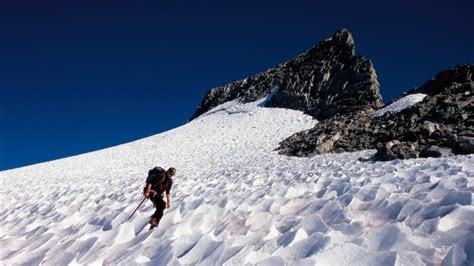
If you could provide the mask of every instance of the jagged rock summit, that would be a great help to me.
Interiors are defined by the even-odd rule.
[[[355,47],[352,35],[347,29],[341,29],[331,37],[321,42],[309,50],[295,58],[257,75],[209,90],[191,118],[193,119],[213,108],[227,101],[238,99],[243,102],[252,102],[272,93],[272,97],[265,103],[265,107],[278,107],[299,110],[311,115],[319,120],[327,119],[337,114],[345,114],[364,109],[376,109],[384,105],[379,90],[379,85],[373,65],[369,59],[355,54]]]

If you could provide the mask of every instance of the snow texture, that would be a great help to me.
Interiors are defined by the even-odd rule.
[[[102,264],[107,265],[245,265],[375,265],[472,264],[474,260],[474,208],[472,202],[474,187],[474,155],[381,162],[362,162],[357,158],[370,156],[374,151],[320,155],[308,158],[282,156],[273,151],[280,141],[292,134],[312,127],[317,121],[299,111],[259,107],[263,100],[252,103],[227,102],[189,123],[170,131],[137,141],[103,150],[0,173],[0,262],[5,265],[23,264],[30,265]],[[149,232],[147,222],[154,209],[148,200],[129,221],[130,215],[141,200],[146,171],[151,167],[155,144],[157,144],[156,164],[164,167],[175,166],[178,170],[172,192],[171,208],[167,209],[159,227]]]
[[[399,99],[391,104],[388,105],[381,109],[377,110],[374,114],[375,117],[381,116],[386,113],[389,112],[393,112],[395,113],[407,108],[423,100],[427,95],[422,93],[418,93],[414,94],[411,94]]]

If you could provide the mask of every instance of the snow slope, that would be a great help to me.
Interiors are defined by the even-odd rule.
[[[261,101],[243,105],[236,102],[228,102],[185,125],[170,131],[134,142],[95,152],[0,173],[0,259],[3,264],[54,265],[75,264],[172,265],[194,264],[209,265],[240,265],[247,264],[270,265],[415,265],[447,263],[456,265],[474,262],[474,208],[472,202],[474,187],[474,155],[433,159],[399,160],[388,162],[361,162],[358,157],[368,157],[374,151],[321,155],[310,158],[299,158],[282,156],[273,151],[279,142],[293,133],[312,127],[316,121],[298,111],[259,107]],[[175,166],[178,170],[172,193],[172,203],[158,228],[148,232],[147,220],[154,210],[149,200],[131,220],[127,220],[142,198],[145,174],[151,166],[155,142],[159,144],[155,163],[164,167]]]
[[[402,98],[401,98],[385,107],[378,110],[374,113],[374,116],[381,116],[387,112],[398,112],[411,106],[423,100],[427,95],[425,94],[419,93],[415,93],[417,94],[410,94]]]

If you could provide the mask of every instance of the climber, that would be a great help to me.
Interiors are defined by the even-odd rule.
[[[144,189],[144,194],[145,198],[149,198],[153,202],[156,209],[154,214],[151,217],[149,222],[151,226],[150,225],[150,230],[158,226],[159,222],[162,217],[165,208],[170,208],[170,190],[172,186],[173,182],[172,178],[176,173],[176,168],[170,167],[167,171],[160,167],[155,167],[149,171],[148,176],[146,180],[146,186]],[[163,193],[167,192],[166,193],[166,204],[163,198]]]

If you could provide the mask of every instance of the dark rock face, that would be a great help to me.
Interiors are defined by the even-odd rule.
[[[387,160],[386,156],[391,152],[383,148],[381,144],[395,139],[403,142],[398,146],[408,147],[414,142],[417,144],[416,152],[409,158],[424,157],[435,157],[453,154],[468,154],[474,152],[474,85],[473,81],[474,67],[473,63],[455,67],[440,73],[414,92],[428,94],[423,101],[397,114],[388,114],[376,119],[372,123],[375,128],[379,125],[386,125],[386,131],[375,135],[377,143],[378,141],[376,159]],[[402,152],[394,152],[399,159]]]
[[[376,109],[383,105],[376,74],[372,64],[368,59],[355,55],[355,46],[351,33],[344,29],[337,32],[330,38],[323,41],[305,53],[272,69],[249,78],[209,90],[191,119],[195,118],[213,108],[227,101],[239,99],[243,102],[251,102],[266,96],[273,90],[272,98],[266,102],[266,107],[279,107],[300,110],[320,120],[326,119],[338,114],[345,114],[363,109],[371,108]]]
[[[423,157],[436,157],[454,154],[468,154],[474,152],[474,87],[472,79],[474,71],[474,64],[460,65],[440,73],[421,87],[411,92],[428,94],[422,101],[397,113],[387,113],[379,117],[373,117],[371,109],[367,109],[344,115],[336,116],[318,123],[314,128],[294,135],[283,141],[278,149],[280,153],[298,156],[307,156],[318,153],[353,151],[364,149],[378,149],[374,159],[383,160],[403,159]]]
[[[281,142],[278,150],[283,154],[298,156],[308,156],[316,154],[321,154],[331,152],[350,152],[368,148],[373,145],[374,139],[369,129],[373,111],[372,109],[368,109],[344,115],[337,115],[331,118],[321,121],[311,129],[297,133]]]

